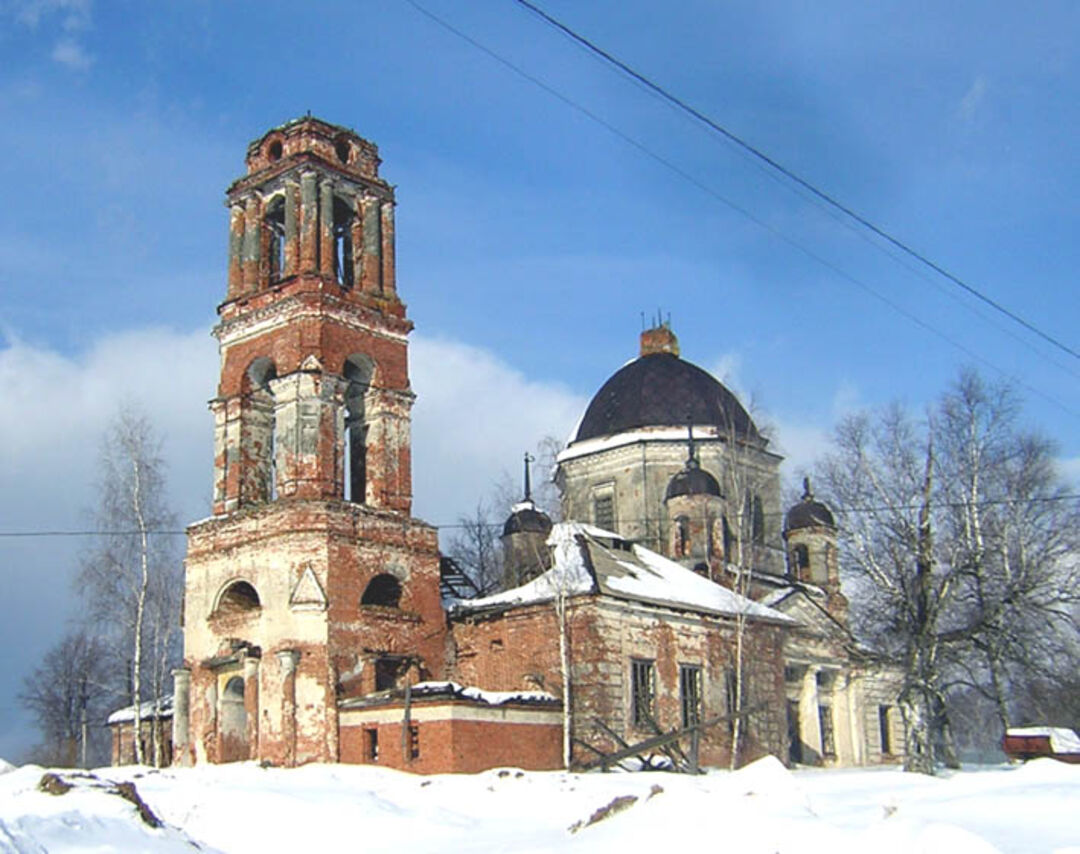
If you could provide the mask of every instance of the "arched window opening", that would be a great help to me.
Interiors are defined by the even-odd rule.
[[[275,404],[271,381],[276,378],[276,369],[273,362],[267,357],[259,357],[248,367],[249,401],[245,418],[244,453],[252,463],[249,481],[245,487],[245,492],[251,500],[258,501],[274,500],[277,496],[277,438]]]
[[[722,530],[722,538],[724,561],[728,563],[732,563],[735,556],[733,552],[734,546],[734,536],[726,516],[721,518]]]
[[[807,546],[803,544],[798,544],[792,548],[791,555],[792,573],[796,578],[803,579],[807,570],[810,566],[809,551]]]
[[[760,496],[756,495],[751,496],[747,494],[746,503],[746,514],[748,518],[750,538],[752,543],[756,545],[760,545],[764,544],[765,538],[765,531],[763,507]]]
[[[236,581],[229,585],[220,596],[215,613],[217,615],[228,615],[254,612],[261,608],[261,603],[256,590],[251,584],[245,581]]]
[[[335,152],[340,162],[344,164],[348,164],[350,157],[350,146],[348,140],[344,138],[338,138],[335,142]]]
[[[690,522],[688,517],[681,515],[675,519],[675,538],[674,549],[676,557],[683,557],[687,556],[690,550]]]
[[[351,205],[340,197],[335,197],[333,207],[333,229],[335,273],[337,281],[342,288],[347,289],[352,288],[355,282],[354,274],[352,230],[355,216]]]
[[[809,567],[811,580],[815,583],[820,583],[824,584],[828,582],[828,574],[829,566],[832,560],[832,546],[829,544],[825,544],[823,559],[819,561],[815,561],[815,564]]]
[[[693,567],[693,571],[697,574],[708,579],[710,573],[708,564],[704,562],[699,562]]]
[[[368,428],[365,410],[365,397],[370,387],[374,366],[368,357],[361,355],[352,355],[346,361],[342,372],[347,382],[345,397],[344,450],[344,500],[358,503],[366,503],[367,473],[367,456],[366,451]]]
[[[273,162],[280,160],[283,152],[282,142],[279,140],[272,141],[268,147],[267,152],[268,159]]]
[[[236,700],[243,701],[245,692],[243,679],[238,676],[234,676],[227,681],[223,693],[223,699],[228,700]]]
[[[269,204],[264,219],[264,227],[266,231],[266,260],[268,281],[272,283],[280,280],[285,275],[285,207],[284,198],[279,195],[273,198]]]
[[[361,605],[374,605],[393,608],[398,608],[402,592],[401,583],[396,577],[388,573],[384,573],[374,577],[368,585],[363,594],[361,601]]]

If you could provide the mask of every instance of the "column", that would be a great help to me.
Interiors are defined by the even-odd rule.
[[[172,763],[187,766],[191,764],[190,741],[190,670],[186,668],[177,668],[172,671],[174,682],[173,742],[173,752]]]
[[[803,676],[799,702],[799,719],[800,737],[803,744],[804,761],[808,764],[820,764],[822,757],[822,742],[819,718],[817,686],[817,675],[820,669],[816,666],[808,666]]]
[[[362,263],[360,275],[361,290],[366,293],[380,293],[382,269],[381,264],[381,223],[378,199],[372,196],[366,195],[361,200],[361,217],[363,236]]]
[[[260,759],[258,740],[259,732],[259,688],[258,683],[260,658],[252,656],[246,656],[243,661],[244,689],[244,700],[246,719],[246,739],[248,747],[248,759]]]
[[[300,273],[312,273],[317,272],[318,262],[318,218],[316,176],[315,172],[305,172],[301,174],[300,193],[301,203],[300,226]]]
[[[300,253],[298,224],[299,186],[296,181],[286,181],[285,188],[284,226],[285,234],[284,267],[283,276],[295,276],[298,270]]]
[[[394,205],[393,201],[385,201],[381,207],[381,225],[382,239],[381,243],[382,259],[381,282],[383,295],[392,296],[396,293],[395,278],[395,258]]]
[[[246,200],[245,209],[245,229],[244,233],[242,265],[243,271],[243,290],[245,294],[253,293],[258,289],[259,271],[260,218],[259,201],[255,196],[251,196]]]
[[[243,250],[245,234],[245,220],[244,207],[238,203],[230,206],[230,218],[228,272],[228,285],[227,298],[231,300],[239,297],[243,290]]]
[[[335,244],[333,230],[333,187],[330,181],[324,178],[320,185],[320,207],[319,240],[320,249],[319,256],[319,268],[322,275],[333,276],[335,269]]]
[[[285,741],[284,747],[285,751],[284,763],[286,767],[294,767],[296,763],[296,697],[295,693],[296,683],[296,670],[300,653],[296,650],[283,650],[276,653],[281,671],[282,686],[281,723],[281,731]]]

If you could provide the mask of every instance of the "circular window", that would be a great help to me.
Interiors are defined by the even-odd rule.
[[[267,154],[271,161],[276,161],[281,158],[283,151],[281,140],[275,140],[268,145]]]

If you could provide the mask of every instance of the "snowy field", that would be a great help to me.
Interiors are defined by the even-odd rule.
[[[308,766],[293,770],[263,769],[251,763],[158,771],[142,768],[102,769],[80,778],[80,772],[59,772],[53,795],[38,789],[46,770],[35,766],[13,768],[0,761],[0,852],[301,852],[335,850],[446,852],[637,851],[664,854],[674,845],[692,844],[698,850],[784,854],[791,852],[942,854],[1010,853],[1080,854],[1080,768],[1042,759],[1022,766],[969,770],[929,779],[891,769],[790,772],[768,758],[735,773],[717,772],[698,777],[659,773],[574,774],[503,769],[478,774],[423,777],[363,766]],[[138,797],[124,796],[123,783],[134,782]],[[141,798],[152,814],[142,819],[135,802]],[[164,826],[151,828],[155,815]]]

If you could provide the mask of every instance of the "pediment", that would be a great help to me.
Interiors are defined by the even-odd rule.
[[[311,567],[307,566],[295,586],[290,597],[290,607],[294,610],[325,610],[327,606],[327,599],[324,591]]]

